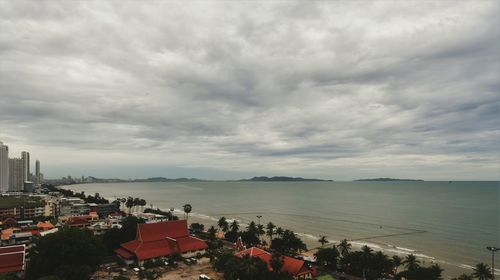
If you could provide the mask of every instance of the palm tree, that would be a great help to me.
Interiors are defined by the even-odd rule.
[[[343,239],[337,246],[342,256],[342,257],[346,257],[349,253],[352,246],[347,240],[348,239]]]
[[[369,246],[366,245],[361,248],[363,260],[362,264],[363,268],[363,279],[366,279],[366,269],[369,264],[373,251]]]
[[[277,227],[276,231],[276,235],[281,237],[284,233],[284,231],[281,227]]]
[[[319,240],[318,241],[320,244],[321,242],[321,247],[322,247],[327,243],[329,243],[329,241],[328,241],[326,236],[321,236]]]
[[[239,228],[240,227],[238,222],[236,221],[238,220],[233,220],[233,221],[230,225],[230,230],[234,232],[238,232]]]
[[[218,222],[218,227],[225,233],[229,229],[229,225],[225,217],[221,217]]]
[[[493,275],[492,274],[491,269],[488,265],[483,263],[478,263],[480,264],[477,264],[472,275],[473,276],[479,280],[484,280],[493,279]]]
[[[451,279],[452,280],[474,280],[472,275],[468,275],[464,273],[459,276]]]
[[[274,229],[277,227],[271,222],[269,222],[266,226],[267,232],[268,237],[269,235],[270,241],[271,242],[272,242],[274,231]]]
[[[207,231],[209,235],[209,239],[212,241],[216,239],[216,235],[217,231],[214,226],[212,226],[207,230],[209,231]]]
[[[126,206],[129,210],[128,212],[130,216],[131,214],[131,210],[134,205],[134,199],[132,197],[128,197],[126,200]]]
[[[187,220],[188,220],[188,216],[189,214],[192,210],[192,206],[189,204],[185,204],[183,207],[184,213],[185,211],[186,219]]]
[[[409,271],[413,271],[417,269],[419,266],[420,260],[419,262],[413,254],[409,254],[411,255],[407,255],[402,263],[405,264],[405,268]]]
[[[403,261],[402,258],[396,255],[394,255],[392,256],[393,270],[393,275],[395,275],[396,274],[398,269],[402,264]]]
[[[141,205],[140,204],[140,199],[138,198],[134,198],[133,200],[133,204],[135,212],[137,212],[137,206]]]

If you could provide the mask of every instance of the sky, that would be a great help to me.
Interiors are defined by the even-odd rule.
[[[193,177],[209,179],[233,179],[264,175],[276,175],[343,180],[380,177],[417,178],[428,180],[498,180],[500,176],[500,66],[499,1],[128,1],[2,1],[0,5],[0,140],[10,147],[10,157],[19,157],[22,150],[30,151],[32,160],[39,159],[46,178],[56,178],[67,175],[127,178],[164,177]]]

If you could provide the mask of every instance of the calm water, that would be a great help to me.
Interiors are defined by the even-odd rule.
[[[69,187],[76,191],[84,191],[89,194],[97,192],[108,198],[133,196],[143,198],[156,207],[167,209],[171,207],[178,209],[187,202],[193,206],[192,220],[213,223],[220,216],[237,219],[243,223],[256,220],[255,215],[262,215],[261,223],[273,222],[279,226],[293,230],[300,234],[310,247],[318,246],[317,240],[319,235],[325,235],[333,242],[346,238],[352,240],[355,245],[368,244],[375,249],[382,250],[389,254],[416,254],[427,263],[435,261],[443,265],[449,274],[453,275],[479,262],[491,262],[486,246],[500,246],[500,182],[293,182],[211,182],[177,183],[130,183],[73,185]],[[495,266],[500,269],[500,261]]]

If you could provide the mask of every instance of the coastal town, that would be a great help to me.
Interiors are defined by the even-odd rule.
[[[437,263],[426,267],[413,255],[391,257],[365,246],[359,251],[354,250],[347,239],[337,244],[330,244],[325,235],[318,240],[318,247],[310,248],[292,231],[275,225],[271,222],[265,225],[259,223],[261,216],[256,216],[259,222],[241,223],[234,219],[220,217],[217,223],[207,226],[189,219],[193,206],[187,203],[180,209],[181,217],[176,216],[173,208],[166,210],[155,208],[144,199],[130,197],[116,198],[111,201],[99,195],[71,191],[71,183],[92,183],[83,178],[79,181],[70,176],[57,180],[44,180],[40,172],[40,164],[37,160],[35,182],[25,181],[21,185],[11,175],[9,180],[3,180],[9,171],[5,166],[5,162],[11,163],[9,170],[17,170],[12,165],[16,161],[5,161],[8,149],[4,144],[1,169],[3,182],[9,183],[0,196],[0,279],[167,279],[323,279],[420,279],[424,280],[441,279],[443,270]],[[472,275],[461,275],[459,279],[491,279],[490,267],[482,263],[477,265]],[[23,177],[28,179],[29,153],[22,152],[27,161],[20,170]]]

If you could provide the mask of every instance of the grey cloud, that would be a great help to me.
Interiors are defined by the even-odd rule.
[[[288,171],[291,175],[334,177],[345,179],[358,178],[357,170],[377,170],[385,177],[390,166],[395,173],[415,171],[402,177],[426,177],[417,170],[430,170],[429,179],[441,179],[456,175],[459,169],[474,171],[465,177],[494,178],[494,160],[499,157],[500,98],[498,82],[498,5],[493,1],[464,1],[460,3],[408,1],[404,3],[377,1],[372,3],[350,2],[173,2],[100,1],[71,3],[52,1],[0,1],[0,139],[12,146],[31,148],[33,154],[58,155],[58,150],[72,150],[83,166],[98,165],[103,161],[114,158],[138,165],[153,163],[216,169],[221,178],[225,172],[267,173]],[[48,157],[41,160],[58,163],[66,159]],[[46,172],[64,173],[60,168]]]

